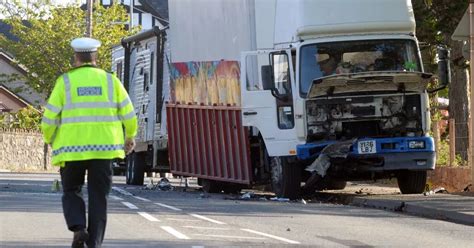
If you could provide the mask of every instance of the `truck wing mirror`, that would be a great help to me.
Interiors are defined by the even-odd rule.
[[[433,93],[443,89],[447,87],[450,84],[451,80],[450,56],[450,51],[448,48],[444,47],[438,47],[437,51],[438,55],[438,69],[439,87],[428,91],[429,93]]]
[[[263,88],[265,90],[271,90],[275,88],[274,84],[273,75],[273,70],[271,65],[264,65],[262,66],[261,67],[261,73]]]
[[[450,84],[451,80],[450,56],[450,50],[444,47],[439,47],[438,50],[438,56],[439,60],[438,65],[438,70],[439,74],[440,84],[443,88]]]

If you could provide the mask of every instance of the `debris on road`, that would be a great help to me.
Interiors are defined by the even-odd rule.
[[[209,194],[201,193],[199,197],[201,199],[208,198],[211,196]]]
[[[474,192],[474,189],[473,184],[469,184],[469,185],[465,187],[463,191],[466,192]]]
[[[53,182],[51,189],[52,192],[59,192],[60,190],[59,180],[57,179],[56,178]]]
[[[281,198],[277,197],[273,197],[269,199],[272,201],[284,202],[288,202],[291,200],[288,198]]]
[[[251,199],[254,195],[254,193],[252,192],[248,192],[244,193],[244,194],[240,196],[240,199],[245,200]]]
[[[372,194],[368,188],[363,188],[359,189],[359,190],[354,193],[360,195],[361,195],[361,194],[372,195]]]
[[[154,185],[153,180],[152,178],[148,178],[148,183],[145,185],[144,189],[151,190],[152,190],[156,188],[156,185]]]
[[[162,178],[158,184],[158,188],[163,191],[167,191],[172,189],[173,187],[172,188],[171,184],[167,178]]]
[[[166,191],[173,190],[173,187],[170,182],[167,178],[161,178],[161,179],[156,185],[151,177],[149,179],[148,183],[141,189],[148,190],[156,190],[157,188],[162,191]]]
[[[450,193],[443,187],[439,187],[434,189],[423,193],[425,196],[432,195],[440,193]]]

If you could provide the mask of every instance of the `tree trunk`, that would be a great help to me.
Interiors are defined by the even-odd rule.
[[[469,101],[469,86],[468,88],[469,83],[468,72],[464,62],[465,61],[462,57],[462,42],[453,41],[451,44],[452,46],[451,57],[453,62],[452,81],[449,90],[449,112],[450,118],[454,118],[456,125],[455,132],[457,137],[455,141],[456,150],[456,154],[460,156],[463,160],[467,160],[468,156],[469,137],[468,135]]]

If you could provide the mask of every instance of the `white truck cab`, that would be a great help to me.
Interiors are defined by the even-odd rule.
[[[435,152],[433,140],[428,134],[430,127],[430,115],[427,88],[432,76],[424,72],[417,40],[415,36],[415,22],[411,0],[388,1],[364,0],[349,3],[343,0],[294,1],[278,0],[271,7],[255,2],[256,22],[257,47],[268,47],[270,43],[268,37],[259,37],[259,24],[268,26],[274,18],[272,49],[241,53],[241,74],[242,110],[244,126],[255,127],[263,138],[268,155],[274,160],[272,167],[277,166],[276,171],[284,171],[278,180],[281,196],[295,195],[300,182],[293,182],[289,175],[295,175],[302,166],[312,173],[317,173],[321,178],[326,176],[340,182],[352,179],[371,179],[397,177],[402,193],[421,193],[424,189],[427,171],[435,168]]]

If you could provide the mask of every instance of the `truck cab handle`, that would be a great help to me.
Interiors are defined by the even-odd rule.
[[[251,112],[245,112],[242,114],[246,116],[253,115],[257,115],[257,112],[253,112],[255,111]]]

